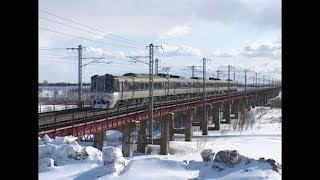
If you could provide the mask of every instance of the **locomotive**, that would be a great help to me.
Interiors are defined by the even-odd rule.
[[[102,76],[95,75],[91,77],[91,86],[90,90],[93,108],[98,108],[111,109],[125,104],[129,104],[147,103],[149,95],[149,74],[127,73],[121,76],[114,76],[110,74],[100,75]],[[182,98],[199,96],[203,91],[203,82],[202,78],[193,77],[191,78],[185,78],[180,76],[172,75],[169,76],[165,74],[158,74],[153,76],[154,89],[153,94],[155,102],[156,101],[164,99],[182,99]],[[237,83],[233,81],[229,80],[224,81],[216,78],[210,78],[205,80],[206,85],[205,92],[208,93],[222,94],[228,92],[228,81],[230,81],[230,91],[237,91]]]

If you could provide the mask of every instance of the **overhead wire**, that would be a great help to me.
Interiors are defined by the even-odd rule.
[[[89,39],[81,37],[68,34],[64,33],[49,29],[45,28],[38,28],[40,29],[53,32],[55,33],[62,34],[64,35],[73,37],[89,41],[96,42],[104,44],[116,46],[125,47],[140,49],[142,48],[140,48],[131,46],[117,45],[119,44],[108,43],[100,41],[94,40]]]
[[[75,24],[77,24],[84,27],[97,31],[101,32],[105,34],[109,34],[108,35],[116,37],[122,39],[136,43],[140,45],[144,45],[142,46],[146,45],[139,42],[125,38],[114,34],[105,32],[100,30],[96,28],[93,28],[89,26],[82,24],[66,18],[62,17],[46,11],[39,9],[41,10],[38,10],[42,12],[58,18],[63,19],[67,21],[71,22]]]

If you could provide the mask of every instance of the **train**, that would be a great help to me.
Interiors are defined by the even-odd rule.
[[[149,91],[149,75],[140,73],[127,73],[120,76],[113,76],[112,74],[98,75],[91,76],[91,81],[90,94],[93,108],[111,109],[119,106],[145,103],[148,103]],[[164,99],[170,100],[177,99],[200,96],[203,92],[203,79],[196,77],[186,78],[181,76],[162,74],[158,74],[153,76],[154,89],[153,93],[154,101],[160,101]],[[228,79],[224,81],[216,78],[210,78],[205,80],[206,85],[204,90],[208,94],[220,94],[227,93],[228,89],[228,84],[230,81],[230,91],[237,91],[237,82]]]

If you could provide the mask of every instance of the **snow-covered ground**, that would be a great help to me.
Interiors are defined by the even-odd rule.
[[[38,107],[38,111],[39,113],[51,111],[56,111],[61,110],[72,109],[77,107],[77,105],[39,105]]]
[[[103,161],[100,156],[102,153],[91,148],[88,143],[83,143],[79,146],[69,138],[62,138],[54,140],[46,140],[47,145],[44,145],[45,140],[39,140],[39,152],[47,152],[39,154],[39,179],[47,180],[52,179],[75,179],[79,180],[90,179],[114,179],[118,180],[135,179],[182,179],[180,180],[192,179],[281,179],[281,174],[272,170],[270,165],[259,161],[255,161],[249,165],[241,164],[233,168],[225,167],[226,171],[217,171],[213,172],[212,167],[207,165],[202,162],[202,158],[200,154],[203,149],[211,149],[216,153],[222,150],[235,150],[242,155],[257,160],[262,157],[266,159],[272,158],[281,165],[281,109],[266,107],[256,107],[250,111],[255,117],[256,122],[251,126],[241,131],[233,129],[234,122],[230,124],[221,124],[221,131],[209,131],[208,136],[202,136],[200,131],[194,131],[192,142],[184,142],[184,135],[175,134],[175,141],[170,141],[170,146],[169,155],[147,155],[134,151],[134,158],[126,158],[119,163],[115,162],[111,165],[104,165]],[[121,138],[122,133],[115,131],[107,131],[107,139],[115,139],[108,144],[121,149],[121,143],[114,141]],[[111,166],[114,173],[108,174]],[[81,160],[70,159],[70,157],[75,157]],[[58,164],[55,167],[54,163]],[[49,159],[50,157],[54,160]]]
[[[38,88],[41,93],[39,93],[39,97],[54,97],[55,90],[57,94],[57,96],[63,96],[61,95],[66,94],[67,91],[73,90],[77,90],[78,88],[78,86],[39,86]],[[83,86],[83,89],[88,89],[91,87],[89,86]]]

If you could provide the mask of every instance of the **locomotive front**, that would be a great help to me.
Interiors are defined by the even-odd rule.
[[[118,96],[115,77],[109,74],[105,74],[104,76],[100,76],[96,75],[91,77],[91,91],[90,89],[91,94],[92,106],[94,108],[100,108],[107,109],[113,107],[116,102],[117,96]]]

